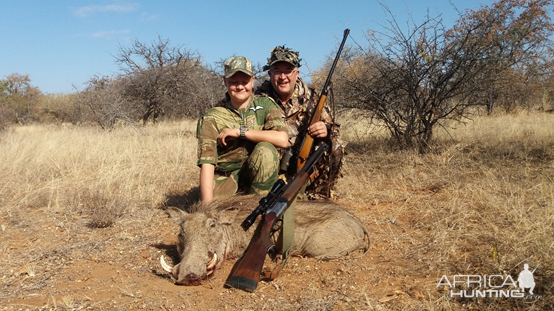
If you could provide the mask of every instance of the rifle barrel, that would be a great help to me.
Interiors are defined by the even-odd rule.
[[[330,83],[333,73],[337,64],[346,41],[350,31],[349,29],[345,29],[342,41],[340,45],[328,75],[325,83],[324,83],[322,91],[320,95],[319,101],[312,115],[309,125],[312,125],[320,121],[322,112],[325,104],[328,92],[328,87]],[[303,136],[296,162],[297,163],[296,167],[298,172],[305,164],[305,161],[309,156],[312,150],[314,140],[307,132]]]
[[[340,59],[340,55],[342,51],[350,31],[348,28],[344,30],[343,38],[338,50],[335,58],[323,87],[322,94],[320,95],[327,95],[328,91],[327,89],[329,84],[331,80],[332,75],[334,71],[339,59]]]

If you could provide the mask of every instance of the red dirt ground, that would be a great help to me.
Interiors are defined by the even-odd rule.
[[[435,288],[440,276],[427,274],[424,263],[406,262],[399,250],[402,245],[387,239],[388,233],[395,231],[406,233],[413,229],[409,217],[389,222],[384,220],[390,205],[357,206],[348,202],[340,202],[363,221],[371,233],[371,249],[365,256],[324,262],[308,258],[293,257],[279,278],[269,283],[262,282],[254,293],[224,288],[223,284],[235,261],[226,261],[213,279],[199,286],[187,287],[174,285],[171,279],[160,267],[159,258],[162,254],[169,258],[175,258],[178,228],[161,209],[145,211],[145,215],[127,215],[119,219],[112,227],[101,229],[88,227],[88,215],[54,213],[45,208],[20,210],[1,217],[0,262],[3,268],[0,278],[0,304],[4,310],[49,309],[125,310],[146,309],[179,310],[183,309],[206,310],[331,310],[367,309],[372,310],[402,309],[408,306],[426,305],[431,300],[443,299],[443,295]]]

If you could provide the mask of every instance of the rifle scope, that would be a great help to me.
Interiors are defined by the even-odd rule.
[[[262,198],[259,202],[259,204],[247,218],[242,222],[241,227],[246,231],[252,226],[258,216],[266,211],[269,205],[277,198],[281,195],[280,191],[285,185],[285,180],[279,179],[273,185],[271,190],[268,195]]]

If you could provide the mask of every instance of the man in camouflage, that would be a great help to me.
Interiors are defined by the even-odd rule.
[[[317,167],[320,175],[306,189],[306,194],[309,199],[326,198],[331,197],[331,192],[339,176],[344,154],[344,145],[339,136],[339,125],[335,123],[327,104],[322,112],[321,121],[310,126],[312,114],[319,101],[319,97],[315,90],[308,87],[304,81],[299,77],[300,58],[299,53],[283,46],[278,46],[272,50],[268,63],[263,69],[268,71],[270,80],[263,83],[254,93],[258,96],[265,96],[270,98],[283,110],[290,135],[290,143],[294,154],[298,154],[302,140],[302,136],[308,134],[320,142],[325,142],[330,146],[331,152],[326,154]],[[295,172],[285,172],[287,179],[293,176]],[[281,148],[280,153],[285,153]]]
[[[276,147],[285,148],[289,146],[287,129],[282,111],[267,97],[254,98],[252,94],[254,80],[251,62],[246,58],[239,55],[228,60],[225,64],[225,71],[224,82],[227,88],[224,100],[216,107],[211,109],[198,121],[197,134],[199,145],[199,158],[197,164],[201,167],[200,178],[200,189],[203,202],[208,202],[216,198],[221,198],[235,194],[240,188],[248,192],[263,195],[267,194],[278,178],[279,158]]]

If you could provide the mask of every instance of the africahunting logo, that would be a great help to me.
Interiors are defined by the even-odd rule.
[[[486,298],[513,298],[536,299],[542,298],[542,295],[535,295],[534,290],[536,285],[533,274],[540,265],[540,263],[530,272],[529,266],[526,262],[522,271],[520,272],[516,283],[510,275],[455,275],[450,278],[445,275],[443,275],[436,287],[445,286],[450,287],[450,297],[469,298],[477,298],[481,297]]]

